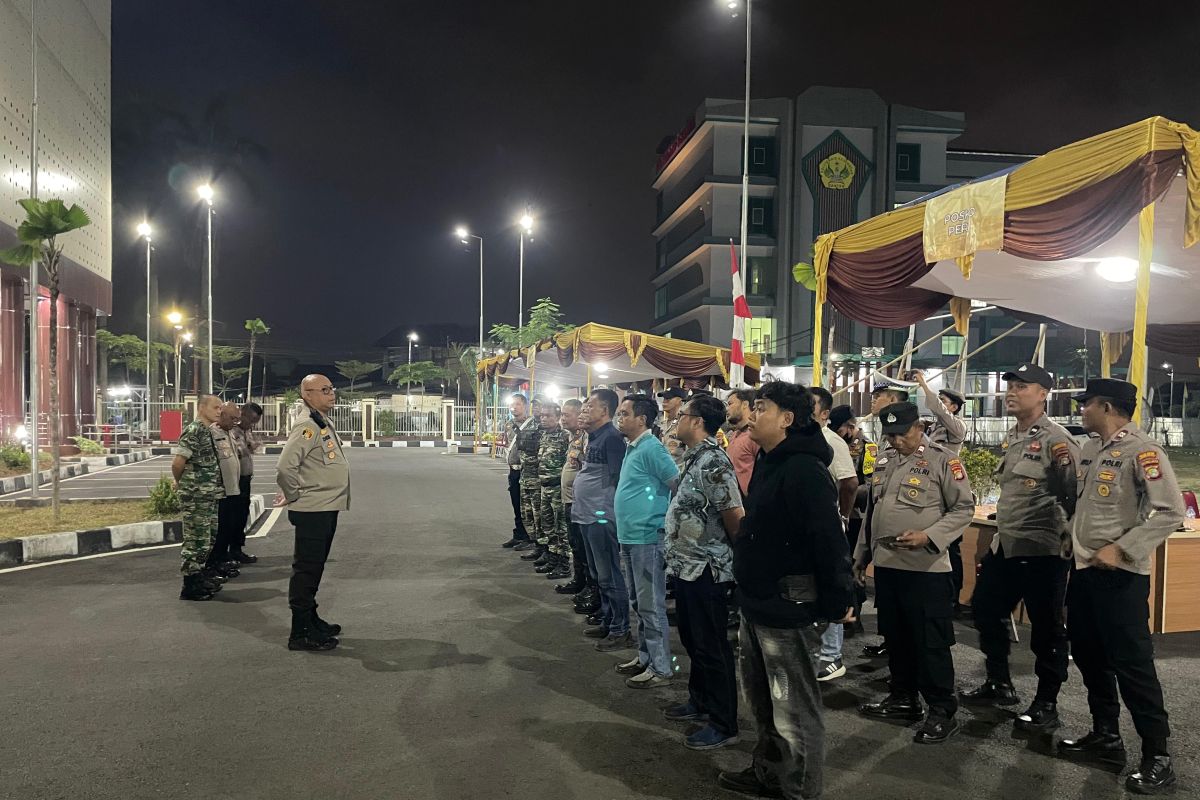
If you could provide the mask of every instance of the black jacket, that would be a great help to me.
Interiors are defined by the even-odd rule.
[[[850,555],[839,514],[837,488],[827,468],[833,455],[820,430],[814,424],[801,433],[793,433],[769,452],[761,452],[754,468],[745,505],[745,516],[734,544],[734,570],[741,608],[749,621],[770,627],[797,628],[816,622],[841,619],[853,602],[853,583]]]

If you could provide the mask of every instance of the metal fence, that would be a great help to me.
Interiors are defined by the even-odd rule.
[[[426,410],[407,410],[402,407],[397,409],[390,406],[380,405],[375,408],[375,436],[380,437],[407,437],[438,438],[442,433],[442,421],[440,413]]]
[[[100,440],[107,436],[114,439],[155,440],[160,438],[161,420],[160,414],[164,411],[185,411],[184,405],[171,402],[152,402],[148,404],[134,400],[109,402],[100,406],[95,425],[85,426],[84,435]]]

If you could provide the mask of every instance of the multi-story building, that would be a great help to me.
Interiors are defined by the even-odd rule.
[[[810,260],[812,242],[819,236],[954,184],[1023,162],[1028,156],[950,150],[948,144],[965,131],[965,117],[959,112],[928,111],[886,102],[871,90],[813,87],[796,97],[756,100],[751,103],[748,241],[743,276],[747,298],[754,317],[747,330],[747,349],[765,354],[772,363],[811,363],[813,294],[792,279],[793,265]],[[732,327],[730,242],[739,238],[743,139],[743,102],[735,100],[705,99],[677,136],[665,140],[659,150],[654,184],[657,200],[653,333],[716,344],[728,341]],[[874,329],[833,312],[834,347],[838,353],[860,354],[862,347],[883,347],[886,353],[899,353],[907,332]]]
[[[41,199],[58,198],[82,206],[92,221],[88,227],[63,237],[58,318],[60,401],[64,434],[70,435],[95,419],[95,330],[97,317],[111,312],[110,55],[110,0],[37,0],[38,192]],[[33,79],[31,4],[26,0],[0,0],[0,249],[14,246],[23,211],[16,202],[30,195]],[[28,390],[28,271],[0,264],[0,440],[10,438],[25,416]],[[36,323],[42,421],[49,408],[49,295],[42,275]]]

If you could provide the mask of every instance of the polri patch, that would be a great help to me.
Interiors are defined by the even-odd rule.
[[[306,440],[310,440],[314,438],[314,434],[311,429],[305,428],[303,431],[303,436]]]

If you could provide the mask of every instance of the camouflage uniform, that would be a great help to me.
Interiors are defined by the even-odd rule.
[[[217,527],[217,503],[225,494],[216,446],[210,429],[202,421],[194,420],[185,427],[173,452],[187,459],[178,484],[178,492],[182,513],[182,526],[181,573],[186,576],[200,573],[206,561]]]
[[[519,454],[521,503],[522,520],[529,535],[535,541],[538,537],[538,519],[540,511],[540,483],[538,473],[538,451],[542,432],[535,418],[532,424],[519,430],[516,443]]]
[[[553,554],[564,556],[570,552],[567,542],[567,523],[563,511],[561,484],[562,473],[572,435],[562,427],[551,429],[542,429],[537,459],[540,493],[538,543],[549,547]]]

